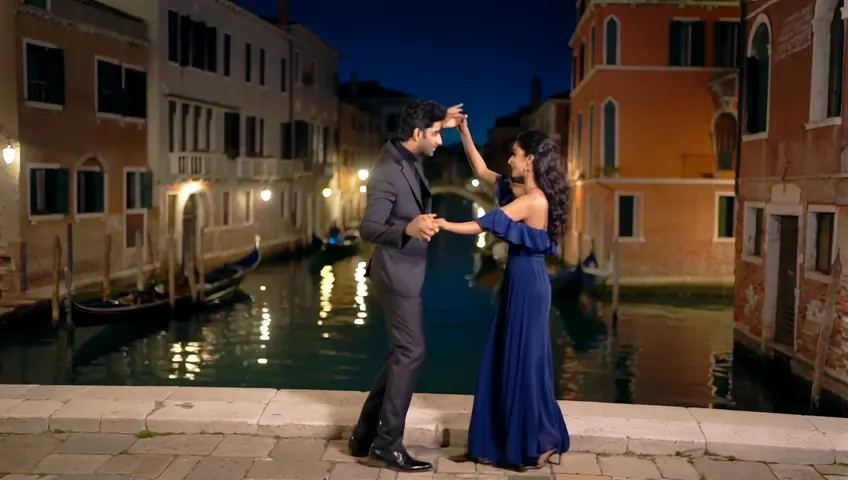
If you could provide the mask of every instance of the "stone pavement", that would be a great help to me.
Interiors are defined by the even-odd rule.
[[[563,456],[559,465],[519,473],[471,463],[455,463],[448,458],[463,452],[457,448],[409,447],[415,455],[434,462],[437,471],[417,474],[399,474],[360,463],[346,454],[345,442],[314,439],[283,439],[261,436],[206,434],[184,435],[156,435],[147,431],[136,434],[70,434],[0,435],[0,480],[127,480],[131,479],[198,480],[284,479],[289,480],[457,480],[461,479],[502,480],[555,479],[560,480],[642,479],[719,480],[848,480],[848,466],[836,464],[813,466],[756,463],[709,456],[693,458],[679,456],[596,455],[589,453],[569,453]]]

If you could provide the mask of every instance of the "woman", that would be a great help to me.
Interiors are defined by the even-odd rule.
[[[567,194],[558,146],[542,132],[528,130],[517,137],[509,163],[511,177],[524,180],[516,198],[510,180],[488,169],[472,140],[466,122],[458,124],[464,147],[475,176],[482,181],[495,185],[495,195],[500,206],[473,222],[454,223],[439,219],[439,228],[459,234],[474,235],[487,230],[509,243],[509,253],[498,306],[480,367],[469,431],[467,460],[518,469],[542,467],[569,449],[569,435],[554,393],[549,324],[551,289],[544,256],[557,253],[556,239],[561,238],[567,203]]]

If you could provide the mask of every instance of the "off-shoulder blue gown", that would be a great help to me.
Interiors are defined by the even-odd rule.
[[[536,466],[540,456],[552,451],[557,454],[565,453],[569,448],[570,439],[564,419],[555,397],[549,325],[551,286],[545,263],[545,254],[556,254],[557,246],[545,230],[537,229],[512,220],[497,207],[477,220],[481,227],[509,243],[509,252],[499,300],[479,371],[469,430],[467,457],[471,460],[512,468]],[[496,184],[496,198],[500,206],[514,199],[508,180],[501,175]]]

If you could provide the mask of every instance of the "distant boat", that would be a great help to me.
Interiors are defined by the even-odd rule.
[[[583,261],[577,266],[568,268],[564,268],[557,272],[549,274],[551,283],[552,291],[558,295],[578,295],[593,288],[594,284],[594,276],[584,272],[584,268],[597,268],[598,263],[595,255],[592,250]]]
[[[310,270],[314,272],[320,271],[325,265],[331,265],[358,253],[361,247],[361,239],[357,231],[352,231],[345,234],[341,241],[330,239],[322,240],[317,237],[315,239],[322,242],[320,250],[313,255],[310,261]]]

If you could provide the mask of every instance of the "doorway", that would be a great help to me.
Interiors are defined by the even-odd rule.
[[[191,194],[186,201],[183,210],[182,233],[182,270],[184,272],[187,260],[193,258],[195,254],[198,211],[198,200],[196,194]]]
[[[796,298],[795,291],[797,283],[798,253],[798,234],[799,216],[777,216],[779,245],[778,250],[778,262],[777,291],[775,315],[775,342],[794,349],[795,335],[795,326]]]

